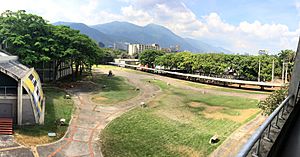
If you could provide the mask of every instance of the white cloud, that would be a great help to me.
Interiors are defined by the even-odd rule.
[[[139,25],[145,25],[153,22],[153,17],[150,16],[149,13],[142,10],[137,9],[133,8],[133,7],[131,4],[130,6],[124,7],[121,8],[121,12],[124,17],[124,19],[125,19]]]

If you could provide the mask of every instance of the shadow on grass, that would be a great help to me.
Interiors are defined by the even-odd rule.
[[[140,90],[136,90],[136,87],[128,83],[128,82],[125,78],[117,76],[112,76],[110,77],[104,74],[99,73],[95,73],[95,74],[92,81],[95,83],[97,87],[93,92],[92,100],[97,103],[106,104],[115,104],[122,101],[128,100],[138,95],[139,91]]]

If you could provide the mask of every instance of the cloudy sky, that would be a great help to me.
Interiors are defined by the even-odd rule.
[[[42,16],[51,23],[59,21],[80,22],[90,25],[105,23],[113,21],[127,21],[141,26],[153,23],[162,25],[170,29],[182,37],[188,37],[201,40],[210,44],[223,47],[235,52],[242,53],[246,52],[254,54],[261,49],[266,49],[272,53],[276,53],[282,49],[296,49],[299,35],[300,35],[300,0],[287,0],[283,1],[275,0],[187,0],[0,0],[0,12],[7,10],[11,10],[15,11],[19,9]]]

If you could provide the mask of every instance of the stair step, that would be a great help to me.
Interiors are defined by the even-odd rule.
[[[3,132],[1,133],[0,134],[1,135],[13,135],[13,132]]]
[[[13,124],[13,122],[0,122],[0,124]]]
[[[9,125],[0,124],[0,127],[11,127],[12,125],[7,124]]]
[[[12,135],[13,133],[13,119],[11,118],[0,118],[0,135]]]
[[[14,130],[10,129],[6,129],[8,130],[0,130],[0,133],[5,132],[12,132]]]

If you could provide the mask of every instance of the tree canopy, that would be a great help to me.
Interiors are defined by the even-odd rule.
[[[69,62],[72,66],[75,65],[77,74],[79,65],[85,65],[90,66],[98,61],[103,55],[103,51],[98,47],[97,43],[87,36],[82,34],[78,31],[66,26],[55,26],[50,24],[41,17],[36,15],[26,13],[23,9],[17,12],[7,11],[3,12],[0,17],[0,43],[4,45],[6,50],[13,54],[19,56],[21,62],[27,65],[32,66],[42,62],[55,61],[57,67],[63,62]]]
[[[195,73],[208,76],[221,77],[226,77],[230,76],[237,79],[250,80],[257,80],[259,71],[259,61],[261,64],[261,71],[260,76],[261,80],[266,81],[270,81],[272,78],[272,66],[274,60],[274,70],[275,76],[280,76],[282,69],[282,63],[284,59],[289,65],[289,72],[291,72],[294,58],[295,52],[291,50],[284,50],[276,56],[274,55],[264,55],[254,56],[244,55],[222,54],[215,54],[211,53],[207,54],[194,54],[187,52],[183,52],[172,54],[168,54],[157,56],[150,58],[151,60],[155,59],[154,63],[165,68],[169,70],[181,70],[185,71],[189,73]]]
[[[147,50],[143,51],[141,54],[140,52],[139,58],[140,62],[142,65],[146,65],[150,67],[154,67],[154,62],[157,57],[162,56],[165,54],[163,51],[153,50]]]

